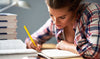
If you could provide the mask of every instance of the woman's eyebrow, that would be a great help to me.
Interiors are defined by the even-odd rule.
[[[65,17],[67,15],[61,15],[63,16],[59,16],[59,19],[61,17]]]

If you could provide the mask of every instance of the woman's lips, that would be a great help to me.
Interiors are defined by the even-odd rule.
[[[56,25],[56,27],[61,27],[61,25]]]

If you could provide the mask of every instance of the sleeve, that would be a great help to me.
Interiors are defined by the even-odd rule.
[[[53,23],[51,18],[49,19],[48,20],[44,25],[31,35],[31,36],[35,41],[36,39],[38,43],[41,44],[42,44],[47,41],[54,36],[54,35],[53,31],[54,33],[53,28]],[[31,40],[29,38],[25,38],[27,39],[24,41]]]
[[[100,58],[100,7],[97,7],[97,5],[92,5],[88,7],[89,13],[91,14],[85,15],[87,16],[83,18],[87,20],[88,21],[83,24],[82,25],[80,29],[81,34],[81,38],[82,39],[78,40],[77,50],[81,56],[83,56],[85,58],[91,58],[89,59],[93,58],[96,59]],[[91,12],[90,10],[91,8]],[[85,29],[85,33],[84,31]]]

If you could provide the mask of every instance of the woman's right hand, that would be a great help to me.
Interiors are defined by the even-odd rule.
[[[41,50],[42,45],[38,44],[36,40],[34,40],[34,41],[37,46],[35,47],[33,43],[32,44],[31,40],[27,40],[26,43],[26,48],[30,49],[34,49],[40,52]]]

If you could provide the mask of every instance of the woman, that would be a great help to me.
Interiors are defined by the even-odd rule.
[[[26,42],[27,48],[32,48],[38,50],[40,50],[42,44],[48,40],[52,37],[55,36],[58,43],[57,42],[56,48],[59,49],[70,51],[74,53],[75,53],[79,54],[85,58],[100,58],[100,6],[99,8],[98,4],[94,3],[82,3],[82,0],[46,0],[47,8],[48,6],[48,11],[50,14],[50,19],[37,31],[31,35],[32,37],[35,41],[38,47],[35,47],[32,43],[28,37],[25,42]]]

